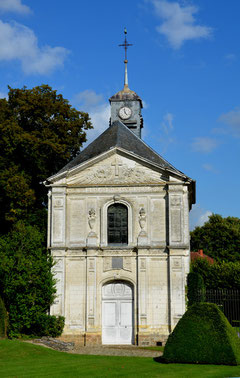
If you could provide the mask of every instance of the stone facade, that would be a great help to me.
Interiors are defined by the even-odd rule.
[[[84,345],[101,344],[103,339],[103,307],[106,302],[109,309],[119,305],[121,315],[127,319],[131,310],[131,343],[141,345],[154,345],[165,342],[167,337],[185,311],[185,282],[189,267],[189,207],[191,206],[190,191],[191,180],[179,173],[167,171],[147,160],[141,159],[131,152],[115,147],[64,172],[51,177],[48,182],[49,188],[49,206],[48,245],[56,262],[54,270],[57,281],[57,297],[51,308],[51,314],[65,316],[64,339],[73,339]],[[123,246],[108,245],[107,211],[109,206],[117,203],[125,205],[128,211],[128,244]],[[115,298],[104,299],[104,287],[113,283],[117,285],[115,290],[123,290],[127,287],[132,290],[131,299],[124,300],[124,294],[121,303]],[[115,339],[124,344],[124,328]],[[111,328],[111,316],[107,314],[106,322]]]

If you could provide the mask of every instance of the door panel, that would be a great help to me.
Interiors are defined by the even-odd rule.
[[[119,304],[119,313],[120,317],[119,326],[119,343],[122,343],[131,344],[132,340],[132,302],[126,301],[120,301]]]
[[[132,302],[120,301],[120,326],[125,326],[132,327]]]
[[[116,282],[108,284],[103,287],[102,314],[102,340],[103,344],[131,344],[133,336],[133,307],[132,290],[131,286],[120,281],[116,281]]]
[[[105,344],[113,344],[117,338],[117,332],[118,328],[116,323],[117,321],[117,303],[115,302],[103,302],[103,309],[102,314],[103,318],[102,337],[102,342]]]
[[[115,302],[105,302],[104,305],[104,310],[103,325],[106,326],[111,327],[111,326],[115,327],[116,325],[116,311],[117,303]]]

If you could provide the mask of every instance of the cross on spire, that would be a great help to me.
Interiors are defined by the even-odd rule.
[[[118,46],[124,47],[125,51],[125,58],[124,62],[125,66],[125,71],[124,84],[124,88],[128,88],[128,82],[127,65],[128,62],[127,57],[127,50],[129,46],[132,46],[132,44],[129,44],[126,37],[127,33],[127,31],[125,27],[124,29],[125,39],[123,44],[121,44]]]
[[[123,44],[119,44],[120,47],[124,47],[125,51],[125,59],[124,63],[127,63],[127,49],[128,47],[133,45],[134,44],[129,44],[126,37],[127,33],[127,31],[125,27],[124,29],[125,39]]]

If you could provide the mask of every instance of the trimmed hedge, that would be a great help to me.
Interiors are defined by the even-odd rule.
[[[4,302],[3,301],[1,297],[0,299],[0,338],[5,338],[7,335],[7,333],[8,317]]]
[[[206,300],[205,297],[205,288],[204,281],[202,277],[199,273],[194,272],[190,272],[187,277],[187,293],[188,303],[188,307],[194,304],[194,303],[203,302]]]
[[[236,333],[224,315],[215,304],[205,303],[198,303],[191,306],[179,321],[174,330],[168,339],[164,350],[163,361],[170,363],[190,363],[236,365],[240,365],[240,341]]]

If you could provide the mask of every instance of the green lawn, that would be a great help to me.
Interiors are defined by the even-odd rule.
[[[214,377],[218,378],[223,377],[240,377],[240,367],[204,365],[194,365],[172,364],[166,365],[156,362],[151,358],[125,357],[87,356],[70,354],[54,351],[43,347],[30,344],[19,341],[0,340],[0,377],[13,377],[17,378],[26,377],[137,377],[161,377],[166,378],[170,377],[185,378],[199,377],[203,378]]]

